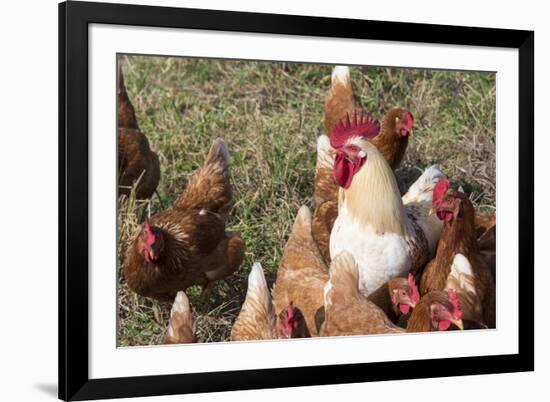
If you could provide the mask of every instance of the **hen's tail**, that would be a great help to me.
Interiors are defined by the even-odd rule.
[[[331,129],[337,124],[339,120],[345,118],[347,114],[352,115],[355,108],[355,104],[351,82],[349,68],[346,66],[334,66],[331,77],[331,87],[325,99],[325,106],[324,125],[327,133],[330,133]]]
[[[128,96],[122,71],[122,67],[119,62],[117,75],[118,81],[118,126],[123,128],[134,129],[138,129],[138,126],[134,108]]]
[[[248,288],[245,299],[240,312],[231,331],[231,341],[251,340],[270,339],[277,339],[276,316],[271,297],[261,264],[257,262],[254,264],[248,277]]]
[[[312,235],[312,217],[308,206],[302,206],[298,212],[293,226],[291,234],[285,246],[282,256],[279,271],[303,268],[306,264],[309,267],[313,267],[321,271],[326,272],[327,268]]]
[[[325,286],[324,292],[325,302],[325,307],[332,302],[331,297],[333,292],[344,290],[347,293],[354,288],[359,293],[358,286],[359,274],[357,264],[354,257],[348,251],[343,251],[334,258],[331,263],[329,273],[329,280]]]
[[[169,326],[168,327],[164,343],[168,344],[185,343],[189,343],[193,342],[194,335],[192,318],[190,304],[185,292],[179,291],[176,296],[171,310]]]
[[[226,220],[231,207],[232,197],[232,188],[229,179],[229,152],[223,140],[220,137],[213,142],[202,168],[192,176],[184,192],[176,202],[174,206],[190,209],[200,209],[207,213],[219,214],[220,218]]]
[[[446,177],[440,169],[439,165],[432,165],[424,171],[422,175],[411,185],[407,193],[402,198],[404,205],[413,202],[429,202],[431,205],[433,189],[440,179]]]

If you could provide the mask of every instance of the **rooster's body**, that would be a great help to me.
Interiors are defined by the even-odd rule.
[[[431,249],[436,242],[442,226],[429,217],[430,203],[422,202],[424,198],[431,198],[432,185],[420,186],[420,181],[430,183],[437,180],[443,174],[435,167],[429,168],[413,186],[423,187],[423,191],[412,198],[406,206],[402,202],[395,177],[389,165],[374,145],[362,137],[354,137],[350,139],[352,146],[362,150],[357,154],[365,155],[366,161],[354,174],[349,188],[341,188],[339,194],[338,215],[331,233],[330,242],[330,254],[332,258],[344,250],[350,252],[358,263],[360,276],[359,288],[367,296],[390,279],[405,275],[410,271],[415,273],[421,269],[429,259]],[[343,169],[344,174],[348,174],[349,169]],[[346,181],[341,182],[346,186]]]
[[[329,240],[331,231],[338,212],[338,186],[334,178],[334,156],[336,152],[326,135],[322,135],[318,138],[317,147],[317,160],[314,190],[314,199],[316,207],[313,218],[313,235],[326,262],[330,262]],[[408,136],[413,133],[414,121],[410,112],[404,109],[394,108],[387,112],[382,121],[381,127],[376,121],[379,129],[369,139],[383,156],[389,164],[392,169],[396,169],[403,159],[408,143]],[[367,114],[361,107],[354,97],[350,75],[349,68],[344,66],[336,66],[332,71],[331,86],[325,101],[324,123],[326,131],[329,135],[337,126],[358,116],[363,116]]]

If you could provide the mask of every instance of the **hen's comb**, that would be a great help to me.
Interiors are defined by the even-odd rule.
[[[146,243],[150,246],[154,244],[156,239],[155,240],[155,235],[153,232],[148,218],[145,218],[144,225],[144,226],[146,233]]]
[[[456,292],[457,291],[453,289],[449,289],[448,292],[449,299],[453,307],[453,315],[455,319],[461,319],[463,312],[461,308],[459,298]]]
[[[338,149],[345,145],[350,138],[357,137],[363,137],[372,138],[379,134],[380,129],[380,125],[379,121],[363,113],[359,116],[355,110],[352,120],[349,114],[346,115],[346,120],[340,119],[338,124],[332,128],[330,138],[331,147]]]
[[[447,178],[442,177],[435,186],[432,195],[432,204],[437,205],[442,201],[443,197],[449,188],[450,187],[450,183]]]
[[[406,111],[405,114],[407,121],[407,127],[412,128],[414,125],[414,119],[412,115],[409,111]]]
[[[293,302],[291,301],[288,306],[287,309],[287,316],[288,322],[291,322],[294,318],[294,313]]]
[[[414,276],[410,273],[409,272],[408,279],[408,284],[411,290],[411,301],[416,304],[419,301],[420,297],[418,289],[415,282]]]

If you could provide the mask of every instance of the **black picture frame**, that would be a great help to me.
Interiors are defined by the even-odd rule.
[[[515,30],[297,16],[146,6],[80,2],[71,1],[59,4],[59,398],[66,400],[81,400],[237,390],[451,376],[529,371],[534,369],[534,32]],[[207,30],[297,35],[512,48],[519,50],[519,264],[519,342],[517,354],[405,361],[204,373],[97,379],[89,379],[88,321],[88,181],[88,25],[93,23],[153,27],[187,28]]]

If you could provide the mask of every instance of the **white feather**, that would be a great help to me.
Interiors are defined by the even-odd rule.
[[[355,259],[359,268],[359,290],[367,296],[388,280],[406,274],[410,268],[410,257],[408,251],[408,245],[404,238],[394,233],[377,234],[370,225],[365,226],[356,222],[348,212],[345,204],[340,207],[339,214],[335,222],[330,239],[330,254],[332,258],[344,251],[349,251]]]
[[[271,303],[271,298],[270,294],[265,277],[262,266],[259,262],[255,262],[252,267],[251,271],[248,277],[248,288],[246,298],[247,299],[251,298],[256,300],[261,303],[265,306],[269,306]]]
[[[402,198],[403,203],[406,204],[410,202],[429,202],[431,205],[433,190],[434,188],[441,178],[445,178],[445,176],[438,165],[432,165],[424,171],[422,175],[412,184],[406,194]]]
[[[333,69],[331,78],[332,80],[332,84],[336,83],[337,82],[345,83],[349,81],[350,79],[350,74],[349,67],[345,66],[335,66]]]
[[[474,284],[475,279],[470,262],[463,254],[457,253],[454,258],[451,266],[451,270],[448,277],[453,280],[449,281],[448,282],[447,288],[455,288],[450,284],[454,280],[458,285],[459,289],[454,289],[458,291],[460,290],[476,294],[475,283]]]
[[[334,158],[331,156],[330,151],[332,148],[330,144],[330,138],[326,135],[322,135],[318,137],[317,144],[317,170],[321,167],[332,169],[334,162]]]

